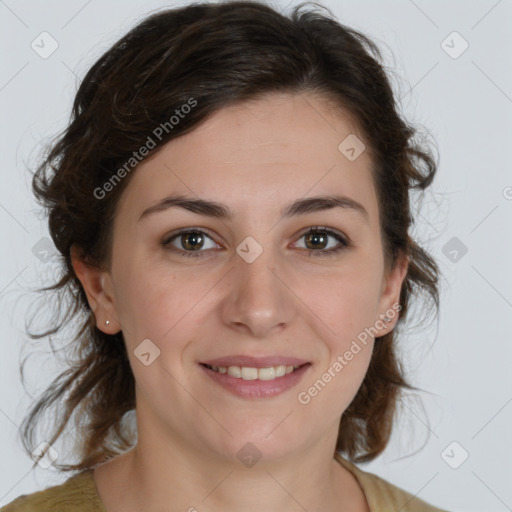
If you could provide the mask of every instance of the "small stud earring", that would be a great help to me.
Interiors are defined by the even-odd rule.
[[[107,319],[105,322],[106,325],[109,325],[110,323],[109,319],[108,321]]]
[[[389,322],[392,320],[386,316],[385,318],[384,316],[384,321]]]

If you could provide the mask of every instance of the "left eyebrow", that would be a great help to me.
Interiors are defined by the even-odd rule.
[[[281,210],[281,218],[287,218],[315,212],[330,210],[336,208],[342,208],[348,211],[358,212],[368,223],[369,216],[367,211],[362,204],[346,196],[338,195],[325,195],[300,199],[290,204]],[[139,218],[139,221],[144,218],[159,212],[161,212],[173,207],[177,207],[182,208],[196,214],[215,218],[231,220],[234,218],[234,214],[227,206],[217,202],[182,196],[174,195],[165,198],[143,211]]]

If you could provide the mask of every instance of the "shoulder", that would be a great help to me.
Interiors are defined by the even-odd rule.
[[[93,477],[93,470],[88,470],[77,474],[67,479],[64,483],[39,491],[26,495],[21,495],[0,509],[0,512],[94,512],[106,512],[99,499]]]
[[[410,493],[388,482],[377,475],[364,471],[341,456],[340,454],[336,453],[334,458],[354,475],[364,492],[368,502],[371,512],[383,510],[399,510],[402,512],[449,512],[433,506]]]

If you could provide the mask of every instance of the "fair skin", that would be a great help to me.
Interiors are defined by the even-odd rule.
[[[389,272],[385,272],[377,198],[370,172],[371,161],[368,149],[352,162],[337,147],[350,134],[359,134],[355,127],[324,100],[311,95],[274,94],[269,97],[223,109],[193,131],[162,146],[159,152],[142,162],[131,177],[117,207],[114,224],[111,268],[101,270],[85,264],[73,250],[73,266],[85,289],[99,329],[111,335],[122,330],[136,382],[137,447],[94,469],[97,490],[108,512],[145,510],[246,512],[255,510],[358,512],[370,510],[363,493],[352,474],[333,459],[340,418],[356,394],[368,368],[374,342],[373,337],[307,405],[299,402],[296,396],[314,384],[351,345],[359,333],[376,324],[398,300],[407,265],[404,259]],[[199,362],[233,354],[295,356],[311,363],[298,384],[276,396],[253,399],[233,395],[207,376]],[[232,220],[207,217],[176,206],[138,219],[144,210],[172,194],[222,203],[234,212]],[[297,200],[320,195],[344,195],[363,205],[367,216],[353,209],[335,208],[280,219],[281,208]],[[331,229],[349,239],[351,245],[327,257],[318,254],[341,244],[332,236],[312,242],[304,232],[315,225]],[[160,349],[160,356],[146,367],[133,352],[147,338]],[[235,250],[250,235],[264,250],[251,264]],[[256,446],[262,458],[249,468],[236,455],[249,441]],[[166,247],[160,244],[179,229],[196,227],[204,232],[202,244],[183,234]],[[394,329],[398,314],[388,323],[379,322],[379,337]],[[198,245],[202,257],[181,257],[168,247],[190,253]]]

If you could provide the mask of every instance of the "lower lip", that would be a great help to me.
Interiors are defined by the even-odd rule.
[[[308,363],[290,373],[272,380],[245,380],[241,378],[233,377],[226,373],[222,374],[216,371],[210,369],[200,364],[200,366],[210,378],[235,395],[245,398],[269,398],[280,394],[288,390],[297,385],[312,364]]]

